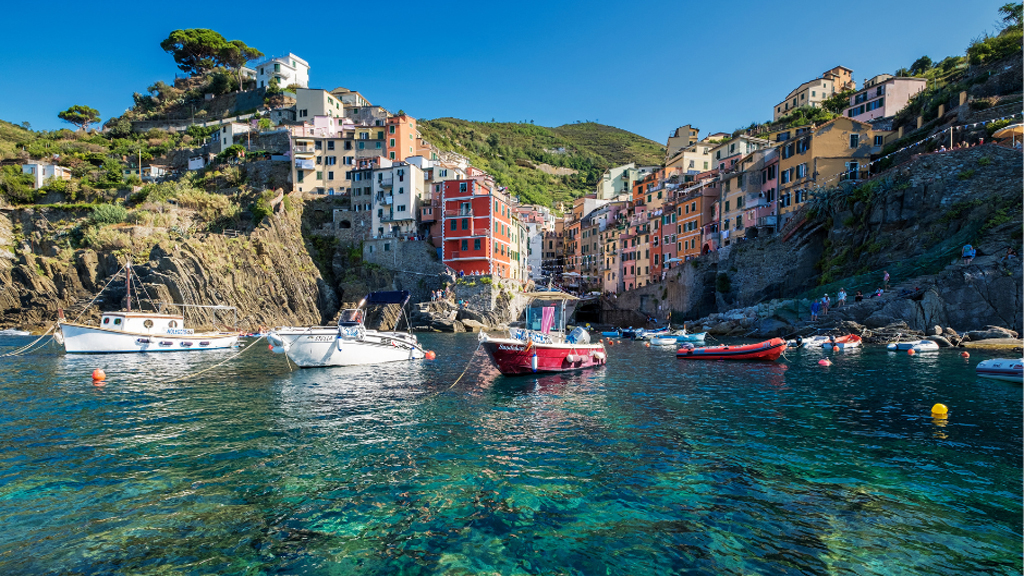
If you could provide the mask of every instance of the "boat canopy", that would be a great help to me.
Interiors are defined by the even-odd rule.
[[[365,299],[365,304],[370,305],[399,304],[404,306],[410,296],[409,291],[401,290],[403,291],[391,291],[373,292],[367,295]]]

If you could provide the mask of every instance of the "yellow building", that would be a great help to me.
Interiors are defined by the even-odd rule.
[[[779,211],[784,217],[798,208],[808,200],[813,190],[824,187],[834,186],[845,180],[860,180],[867,176],[872,155],[880,153],[886,137],[890,132],[876,130],[869,124],[841,116],[812,129],[806,129],[788,139],[779,142]]]

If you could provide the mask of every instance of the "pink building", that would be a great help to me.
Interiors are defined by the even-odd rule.
[[[891,117],[907,106],[911,98],[927,88],[927,80],[923,78],[901,77],[894,77],[888,74],[882,74],[865,81],[863,89],[850,96],[850,106],[843,111],[844,115],[855,120],[866,122],[876,119]]]

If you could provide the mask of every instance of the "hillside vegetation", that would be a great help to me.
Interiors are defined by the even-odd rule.
[[[522,123],[475,122],[452,118],[419,121],[419,127],[424,138],[440,148],[466,156],[476,166],[494,175],[499,185],[506,186],[524,202],[549,205],[585,194],[593,189],[604,170],[613,166],[634,162],[640,165],[661,165],[664,157],[664,146],[624,130],[595,123],[572,124],[551,128]],[[575,174],[556,176],[538,169],[541,164],[575,170]]]

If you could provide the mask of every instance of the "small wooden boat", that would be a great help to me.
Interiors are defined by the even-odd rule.
[[[979,377],[999,380],[1018,383],[1024,383],[1024,359],[991,359],[980,362],[976,367],[976,375]]]
[[[912,341],[891,343],[886,346],[889,351],[906,351],[912,349],[916,352],[931,352],[939,350],[939,345],[933,341],[929,340],[916,340]]]
[[[862,341],[860,336],[853,334],[829,339],[820,345],[827,350],[837,346],[842,350],[861,347]]]
[[[666,336],[658,336],[652,337],[650,341],[652,346],[675,346],[679,343],[674,335],[670,335]]]
[[[786,347],[786,341],[780,338],[774,338],[769,340],[749,345],[726,345],[705,347],[681,348],[677,351],[677,358],[713,360],[756,360],[775,361],[782,355]]]

